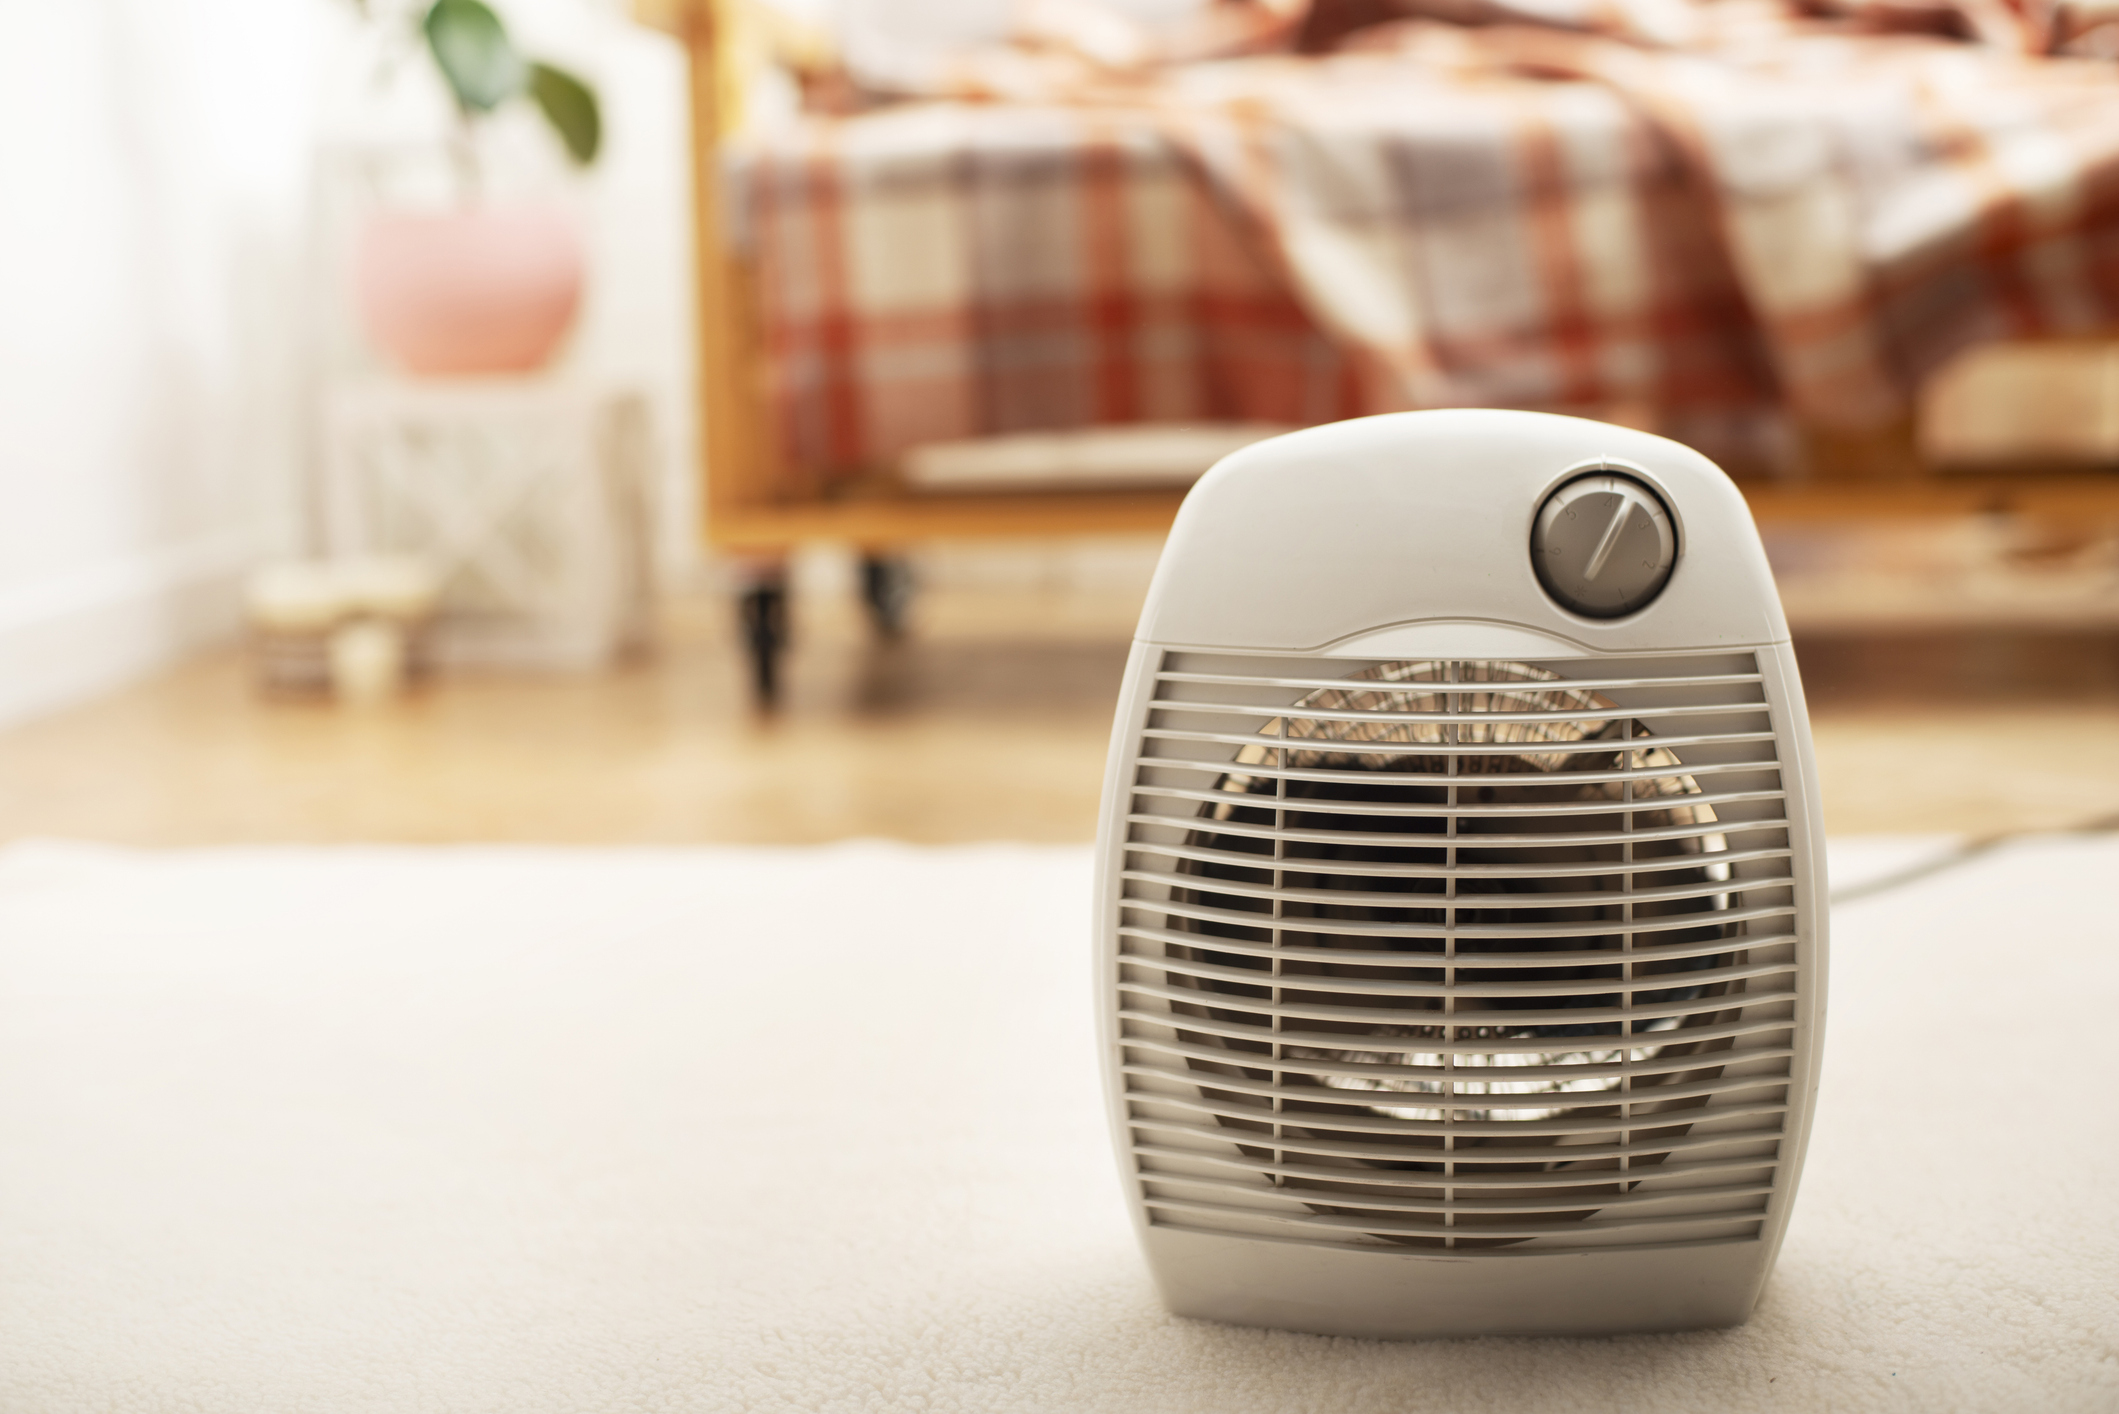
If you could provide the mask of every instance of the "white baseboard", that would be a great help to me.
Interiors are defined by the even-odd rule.
[[[260,554],[261,535],[249,533],[205,538],[104,564],[0,593],[0,727],[78,703],[138,679],[195,648],[233,635],[239,622],[241,577]]]

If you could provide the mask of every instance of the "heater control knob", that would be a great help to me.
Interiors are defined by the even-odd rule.
[[[1633,477],[1613,471],[1591,471],[1564,484],[1548,497],[1537,514],[1531,534],[1531,559],[1539,583],[1556,602],[1575,613],[1592,618],[1616,618],[1646,607],[1661,591],[1670,577],[1677,552],[1676,532],[1667,508],[1649,487]]]

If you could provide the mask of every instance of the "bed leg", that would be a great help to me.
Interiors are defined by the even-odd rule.
[[[788,641],[787,576],[784,562],[746,566],[738,591],[739,632],[750,656],[755,703],[762,708],[770,708],[777,703],[780,684],[779,663]]]
[[[886,640],[897,640],[904,635],[906,615],[913,593],[913,579],[909,562],[904,557],[870,553],[863,556],[861,570],[862,595],[877,633]]]

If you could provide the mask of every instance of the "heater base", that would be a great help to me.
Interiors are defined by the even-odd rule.
[[[1498,1335],[1605,1335],[1726,1327],[1747,1321],[1763,1285],[1770,1255],[1758,1239],[1615,1252],[1448,1255],[1353,1249],[1334,1251],[1301,1244],[1206,1234],[1153,1226],[1142,1239],[1165,1303],[1173,1314],[1224,1323],[1354,1337],[1405,1339]]]

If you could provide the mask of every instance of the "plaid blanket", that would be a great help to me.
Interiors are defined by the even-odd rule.
[[[1148,75],[990,101],[940,99],[801,123],[748,144],[731,170],[758,279],[786,450],[807,475],[852,475],[924,441],[1137,420],[1315,421],[1394,408],[1472,404],[1556,409],[1785,410],[1812,424],[1859,429],[1903,416],[1922,377],[1979,340],[2095,330],[2119,324],[2119,70],[2111,64],[1794,17],[1758,0],[1723,0],[1684,11],[1676,38],[1551,26],[1402,22],[1362,31],[1342,52],[1165,66]]]
[[[850,120],[812,123],[757,154],[743,175],[784,450],[797,472],[853,473],[923,442],[1131,421],[1252,421],[1307,424],[1353,415],[1364,408],[1346,350],[1317,327],[1266,250],[1197,175],[1181,149],[1143,113],[1082,107],[957,104],[916,104]]]

